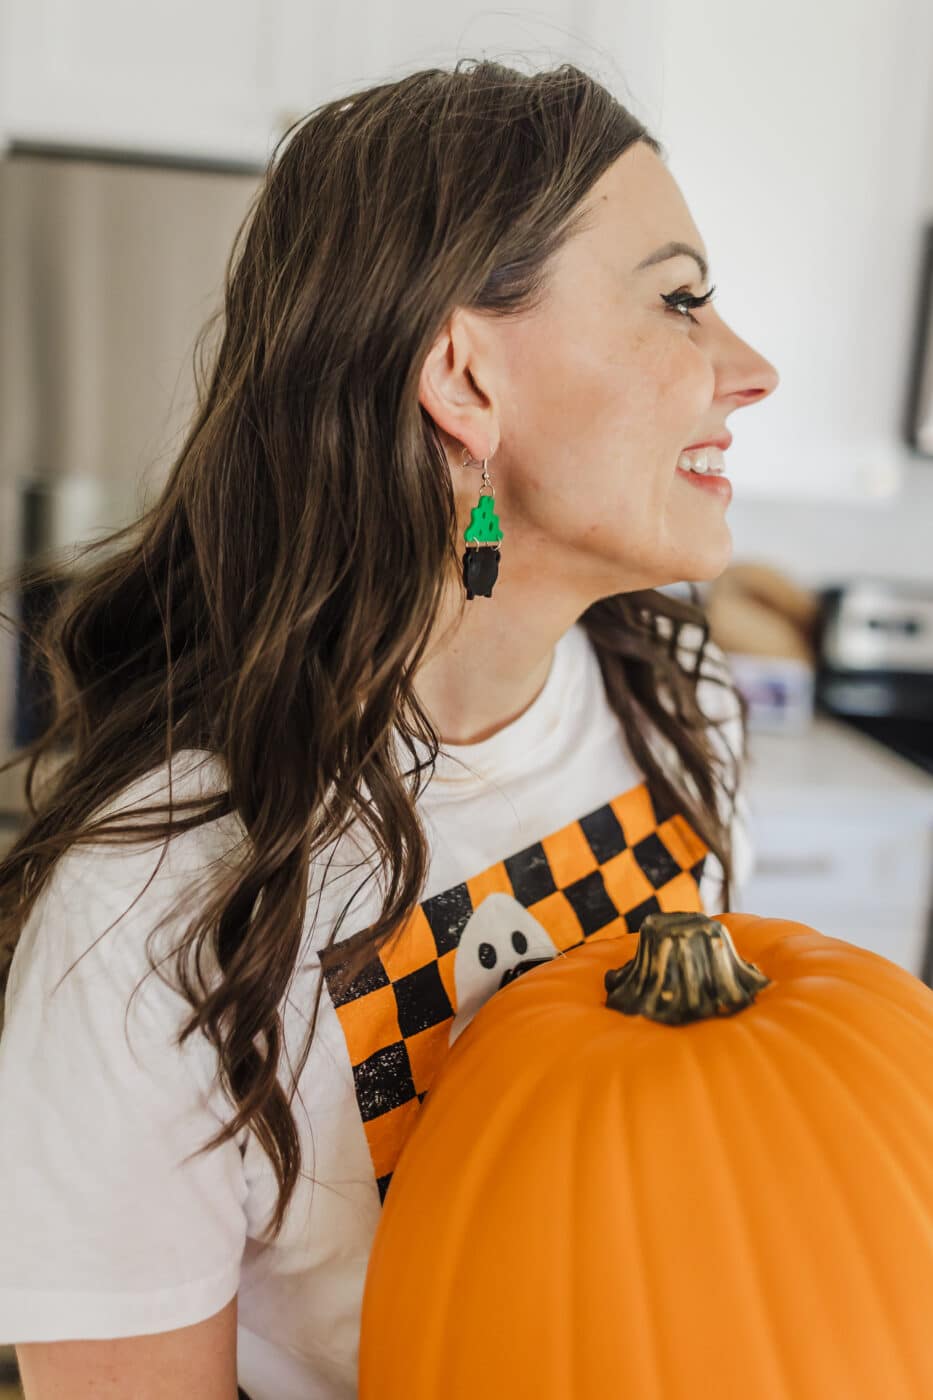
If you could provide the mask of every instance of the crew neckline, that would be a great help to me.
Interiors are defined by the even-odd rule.
[[[556,642],[549,671],[541,691],[522,714],[488,738],[469,744],[441,744],[427,792],[431,796],[460,796],[492,780],[500,780],[515,769],[526,769],[532,756],[538,759],[549,742],[569,719],[568,707],[570,691],[569,680],[572,671],[579,669],[582,683],[582,669],[589,646],[588,636],[580,623],[576,621]],[[416,740],[419,756],[426,756],[426,749]]]

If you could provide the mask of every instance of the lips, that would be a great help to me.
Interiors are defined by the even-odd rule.
[[[727,432],[714,438],[691,444],[681,449],[682,452],[697,449],[701,447],[714,445],[725,451],[731,444],[733,439],[731,433]]]

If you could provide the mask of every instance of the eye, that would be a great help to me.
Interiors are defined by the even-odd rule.
[[[714,285],[703,297],[696,297],[692,295],[684,288],[670,294],[661,294],[662,300],[683,319],[689,320],[695,324],[699,324],[698,319],[691,314],[692,309],[696,309],[705,305],[711,301],[716,289]]]

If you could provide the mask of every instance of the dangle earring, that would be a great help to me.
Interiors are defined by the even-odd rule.
[[[471,511],[471,518],[463,537],[467,544],[462,558],[464,582],[468,601],[476,594],[490,597],[497,578],[501,553],[497,545],[504,538],[495,510],[495,497],[486,466],[488,459],[483,459],[483,479],[477,504]],[[476,462],[462,460],[471,454],[465,447],[460,461],[463,466],[480,465]]]

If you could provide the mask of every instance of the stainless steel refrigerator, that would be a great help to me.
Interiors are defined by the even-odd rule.
[[[193,356],[199,330],[222,303],[224,271],[239,225],[247,214],[262,177],[261,168],[189,164],[87,151],[11,146],[0,160],[0,572],[5,580],[50,551],[68,550],[131,521],[160,489],[195,404]],[[0,634],[0,752],[4,757],[42,731],[47,703],[16,631],[8,623]],[[20,621],[48,602],[19,583],[0,596],[0,609]],[[22,767],[0,777],[0,811],[8,822],[22,809]]]

